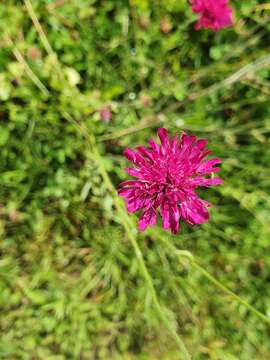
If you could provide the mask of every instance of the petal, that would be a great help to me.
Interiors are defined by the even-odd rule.
[[[160,139],[161,145],[162,150],[165,151],[168,149],[169,145],[170,144],[167,130],[164,128],[159,128],[158,131],[158,135]]]
[[[207,179],[202,177],[197,177],[193,179],[192,179],[191,183],[192,185],[198,187],[196,186],[201,186],[205,187],[221,185],[222,183],[222,179],[218,177],[212,178]]]
[[[176,153],[178,145],[179,139],[179,137],[178,132],[173,138],[171,142],[171,151],[174,153]]]
[[[134,163],[136,162],[136,152],[130,148],[126,148],[124,151],[124,156],[130,161]]]
[[[140,231],[144,231],[148,226],[154,226],[156,225],[157,217],[157,213],[155,209],[151,208],[145,212],[144,213],[139,220],[138,227]]]
[[[119,187],[132,186],[139,186],[144,183],[140,182],[142,181],[134,180],[126,180],[128,181],[124,181],[119,184]]]
[[[195,141],[196,141],[196,136],[192,135],[188,135],[184,132],[182,135],[181,139],[181,143],[182,147],[190,147],[191,144]]]
[[[191,152],[191,156],[193,157],[200,154],[207,144],[208,141],[205,139],[199,139],[193,147]]]
[[[123,188],[118,190],[118,195],[122,196],[123,197],[128,197],[133,196],[134,190],[133,188]]]
[[[189,157],[191,152],[193,143],[196,141],[196,136],[190,135],[190,136],[185,133],[183,133],[181,138],[180,145],[180,153],[181,157]]]
[[[219,170],[221,168],[213,168],[214,165],[222,163],[220,162],[222,161],[218,158],[212,158],[214,159],[207,160],[201,163],[198,167],[196,171],[197,172],[201,174],[205,174],[214,172]]]
[[[173,234],[177,234],[179,231],[180,223],[179,225],[180,213],[178,206],[176,205],[172,205],[170,209],[170,225],[171,231]]]
[[[146,163],[147,159],[146,161],[140,154],[136,153],[133,149],[129,148],[126,148],[124,152],[125,157],[134,164],[138,166],[141,165],[147,165]]]
[[[142,175],[140,170],[132,168],[126,168],[125,171],[130,175],[134,177],[140,177]]]
[[[153,154],[152,154],[151,150],[147,149],[147,148],[142,146],[138,146],[137,148],[138,152],[139,152],[148,159],[152,161],[154,160]]]
[[[160,152],[160,148],[158,144],[156,143],[155,142],[153,139],[149,139],[148,144],[149,142],[150,147],[153,149],[154,153],[156,153],[157,156]]]
[[[196,199],[188,199],[187,201],[180,204],[181,211],[181,215],[186,222],[192,225],[195,225],[200,224],[209,220],[209,214],[203,202],[198,198]]]
[[[137,196],[135,197],[126,199],[126,207],[128,212],[131,213],[132,213],[145,208],[145,207],[149,201],[150,200],[146,197],[144,196]]]
[[[208,187],[211,186],[217,186],[222,184],[223,182],[221,178],[217,177],[213,178],[207,179],[202,180],[204,181],[199,185],[202,186]]]
[[[170,217],[169,204],[167,202],[163,202],[161,205],[160,209],[160,213],[162,218],[162,222],[163,228],[167,230],[170,229]]]

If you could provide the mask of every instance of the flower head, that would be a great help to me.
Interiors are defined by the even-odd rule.
[[[105,106],[101,108],[99,112],[100,116],[100,118],[102,121],[107,123],[110,122],[110,121],[112,117],[111,107],[108,105],[109,106]]]
[[[203,27],[207,29],[210,28],[215,31],[219,31],[222,28],[230,26],[232,23],[232,10],[229,5],[228,0],[190,0],[193,12],[200,14],[199,19],[195,26],[196,31],[197,30]]]
[[[120,188],[118,192],[125,200],[128,212],[132,213],[141,210],[142,214],[139,220],[139,230],[144,231],[149,225],[154,226],[157,221],[157,214],[159,209],[163,224],[163,229],[171,229],[171,232],[175,234],[179,231],[179,220],[181,218],[190,225],[200,224],[209,220],[208,208],[211,204],[200,198],[195,191],[197,187],[208,187],[221,184],[221,178],[210,176],[209,175],[221,169],[214,166],[222,162],[219,158],[206,159],[204,158],[212,152],[206,148],[207,140],[203,139],[198,139],[194,136],[183,133],[180,139],[177,133],[173,138],[169,138],[166,128],[159,128],[158,133],[161,144],[160,146],[150,138],[149,143],[150,147],[137,146],[137,151],[127,148],[124,153],[127,159],[133,163],[133,167],[126,169],[126,172],[137,179],[125,181],[120,184]]]

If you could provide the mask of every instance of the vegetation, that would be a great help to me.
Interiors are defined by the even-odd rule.
[[[3,0],[0,5],[0,215],[1,252],[0,269],[0,359],[43,359],[50,360],[73,359],[188,359],[184,346],[193,360],[261,360],[270,358],[269,326],[270,312],[269,261],[270,215],[270,139],[270,63],[269,42],[270,38],[269,5],[260,0],[230,1],[235,13],[234,26],[216,33],[206,30],[194,31],[195,17],[186,0],[86,0],[82,1],[40,0]],[[129,216],[115,190],[120,182],[128,177],[123,170],[128,163],[122,155],[124,147],[145,144],[161,125],[166,127],[171,134],[185,130],[208,139],[210,148],[223,160],[221,176],[224,180],[224,186],[201,191],[201,196],[216,205],[211,211],[211,221],[199,227],[182,226],[180,234],[174,236],[157,227],[138,234],[136,227],[137,215]],[[209,274],[242,298],[242,303],[217,283]],[[108,121],[102,121],[102,108],[109,113]]]

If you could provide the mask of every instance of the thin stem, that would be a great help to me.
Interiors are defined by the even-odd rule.
[[[142,130],[148,128],[153,125],[157,125],[157,120],[156,116],[150,116],[145,118],[137,124],[131,127],[119,130],[110,134],[104,135],[99,137],[98,140],[99,142],[104,141],[110,140],[129,135]],[[164,121],[164,117],[158,116],[160,122]]]
[[[258,310],[242,298],[236,294],[218,280],[213,276],[198,263],[190,252],[185,250],[179,250],[173,245],[164,238],[162,236],[158,236],[160,240],[162,240],[170,250],[172,254],[174,254],[179,257],[185,257],[189,259],[191,265],[193,265],[197,270],[218,288],[222,291],[227,294],[232,298],[243,305],[253,313],[261,319],[268,324],[270,324],[270,318]]]
[[[175,274],[173,272],[168,258],[168,254],[164,253],[164,248],[161,246],[157,246],[157,251],[161,260],[164,270],[165,273],[166,271],[168,284],[171,288],[175,297],[175,301],[177,305],[181,307],[185,313],[186,316],[195,324],[199,326],[199,322],[197,318],[193,315],[192,308],[187,298],[185,290],[180,288],[178,283],[177,283]]]
[[[31,2],[30,0],[23,0],[26,7],[28,13],[39,36],[42,43],[45,49],[54,61],[58,74],[61,78],[65,78],[65,77],[61,69],[61,67],[57,57],[57,55],[52,48],[42,27],[35,12]]]
[[[10,36],[6,34],[5,37],[7,41],[7,43],[13,47],[12,52],[14,53],[13,54],[19,63],[24,67],[25,71],[28,76],[32,81],[39,89],[44,95],[48,96],[49,94],[49,92],[46,87],[35,74],[29,66],[28,64],[21,53],[15,45],[13,41]]]
[[[264,314],[259,311],[243,299],[237,295],[232,291],[215,278],[209,273],[200,265],[199,266],[198,262],[193,259],[191,263],[195,268],[211,282],[222,291],[227,294],[240,303],[261,319],[267,323],[270,324],[270,318],[269,318]]]
[[[174,339],[178,346],[183,356],[183,359],[191,359],[191,357],[188,352],[183,342],[176,332],[172,324],[165,314],[161,307],[155,290],[152,281],[151,276],[150,276],[145,264],[142,254],[135,237],[129,235],[131,233],[127,232],[128,236],[132,244],[138,259],[139,260],[141,269],[146,281],[147,281],[149,289],[150,289],[153,301],[161,319],[166,326],[173,339]]]
[[[145,264],[141,250],[139,246],[136,237],[132,234],[134,234],[134,226],[131,220],[127,215],[125,210],[122,205],[118,200],[118,198],[115,198],[115,204],[119,214],[122,219],[122,224],[125,229],[127,236],[130,241],[132,245],[138,260],[140,267],[142,273],[147,283],[149,289],[156,309],[161,319],[178,346],[182,354],[182,358],[186,360],[190,360],[191,358],[183,342],[177,333],[170,321],[167,317],[162,309],[158,299],[156,291],[153,284],[152,279]],[[95,155],[96,163],[99,168],[100,173],[109,190],[114,194],[116,194],[115,189],[104,167],[102,159],[96,147],[97,146],[93,146],[93,154]]]
[[[55,56],[55,54],[49,42],[41,25],[36,15],[31,2],[30,0],[24,0],[24,3],[28,12],[29,15],[35,27],[46,50],[49,55]]]

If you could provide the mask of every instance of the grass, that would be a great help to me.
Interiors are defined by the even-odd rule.
[[[270,216],[269,123],[269,10],[262,1],[234,1],[235,23],[233,28],[214,33],[207,31],[194,32],[194,18],[186,1],[167,0],[159,3],[148,0],[71,2],[27,0],[19,3],[11,0],[0,5],[0,147],[0,233],[1,237],[0,286],[1,318],[0,359],[170,359],[266,359],[270,357],[269,334],[269,222]],[[180,235],[172,236],[159,227],[139,234],[135,228],[136,216],[129,217],[114,190],[126,176],[123,170],[126,164],[122,154],[124,147],[145,143],[161,124],[172,132],[186,130],[208,138],[210,146],[223,160],[222,175],[225,186],[203,192],[202,196],[215,204],[210,223],[191,229],[183,226]],[[99,112],[103,105],[110,105],[113,119],[108,123],[101,122]],[[224,289],[224,285],[240,297],[241,301]],[[164,32],[164,23],[171,28]]]

